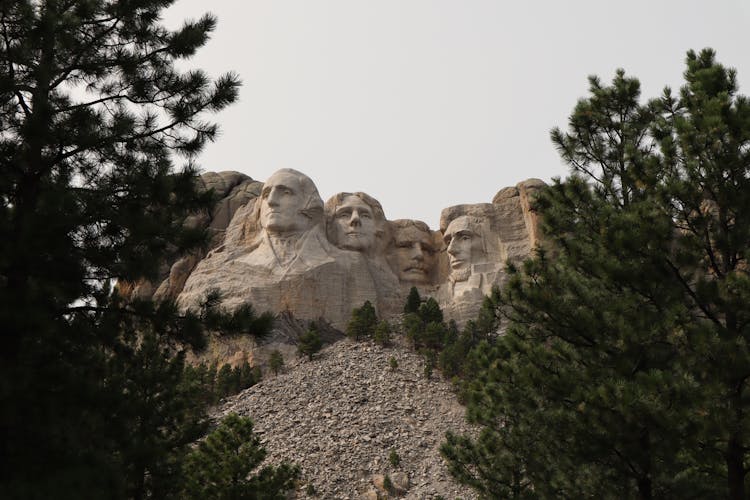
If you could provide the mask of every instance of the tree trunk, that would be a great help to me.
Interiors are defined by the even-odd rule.
[[[745,493],[744,478],[745,474],[744,465],[744,454],[740,442],[734,434],[729,440],[726,455],[726,459],[728,474],[727,478],[728,482],[729,498],[733,500],[745,500]]]

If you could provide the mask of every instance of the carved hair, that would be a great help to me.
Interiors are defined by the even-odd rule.
[[[326,201],[324,206],[325,212],[330,219],[334,216],[336,208],[348,197],[353,196],[357,197],[370,207],[375,218],[380,221],[385,221],[385,216],[382,206],[378,200],[363,192],[355,192],[351,193],[347,192],[342,192],[333,196]]]
[[[432,232],[427,224],[423,222],[418,220],[406,219],[397,219],[390,222],[394,230],[405,229],[412,226],[421,231],[432,235]]]

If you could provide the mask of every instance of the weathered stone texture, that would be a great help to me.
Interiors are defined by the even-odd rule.
[[[304,485],[312,484],[318,494],[317,498],[355,499],[365,497],[380,486],[386,474],[406,499],[455,498],[471,499],[476,497],[468,488],[460,486],[453,481],[439,453],[439,447],[447,430],[460,433],[475,432],[464,420],[464,409],[458,402],[449,383],[435,378],[427,380],[424,375],[423,360],[419,355],[399,347],[384,348],[368,343],[355,343],[345,339],[321,351],[312,362],[285,357],[286,368],[277,376],[269,375],[260,383],[231,398],[214,411],[212,417],[217,421],[230,412],[251,417],[269,452],[268,462],[293,461],[302,468],[302,486],[297,498],[306,498]],[[388,458],[392,449],[401,457],[399,466],[391,465]],[[399,367],[392,371],[389,360],[393,356]]]
[[[230,310],[249,302],[258,311],[287,312],[302,320],[325,320],[338,330],[344,330],[354,308],[369,300],[383,319],[401,313],[406,294],[415,285],[423,297],[434,296],[443,308],[446,318],[456,320],[460,325],[476,316],[485,295],[505,280],[505,262],[525,259],[540,240],[536,216],[531,205],[534,195],[544,184],[541,180],[531,179],[499,191],[490,203],[458,205],[442,210],[439,230],[432,230],[423,222],[406,219],[388,221],[379,202],[364,192],[343,192],[333,196],[324,205],[311,178],[295,170],[281,169],[262,184],[235,172],[203,175],[202,182],[220,194],[220,200],[211,214],[196,215],[187,223],[204,225],[214,234],[213,249],[206,255],[190,254],[174,263],[154,296],[176,298],[181,309],[197,308],[210,290],[219,290],[223,307]]]

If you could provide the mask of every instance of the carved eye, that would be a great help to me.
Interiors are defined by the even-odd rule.
[[[337,212],[337,216],[340,218],[348,218],[351,216],[351,212],[345,210]]]
[[[473,238],[469,235],[463,235],[459,238],[463,241],[469,241]]]
[[[408,242],[398,242],[396,245],[397,248],[410,248],[413,246],[412,243]]]
[[[283,194],[288,195],[292,195],[294,194],[292,190],[288,188],[286,188],[283,190]]]
[[[368,212],[363,212],[365,211],[361,212],[360,211],[359,216],[362,218],[368,218],[368,219],[372,218],[371,214]]]

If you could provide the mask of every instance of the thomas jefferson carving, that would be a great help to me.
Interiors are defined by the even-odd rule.
[[[325,209],[328,220],[328,234],[330,241],[340,248],[366,253],[371,255],[382,246],[382,242],[385,231],[385,218],[381,203],[365,193],[357,192],[355,193],[340,193],[335,195],[326,202]]]
[[[334,194],[325,204],[328,237],[333,244],[342,249],[360,253],[366,258],[367,267],[376,285],[377,293],[376,307],[380,314],[392,314],[401,310],[403,303],[398,279],[386,261],[384,252],[387,241],[388,227],[381,204],[375,199],[363,192],[349,193]]]

